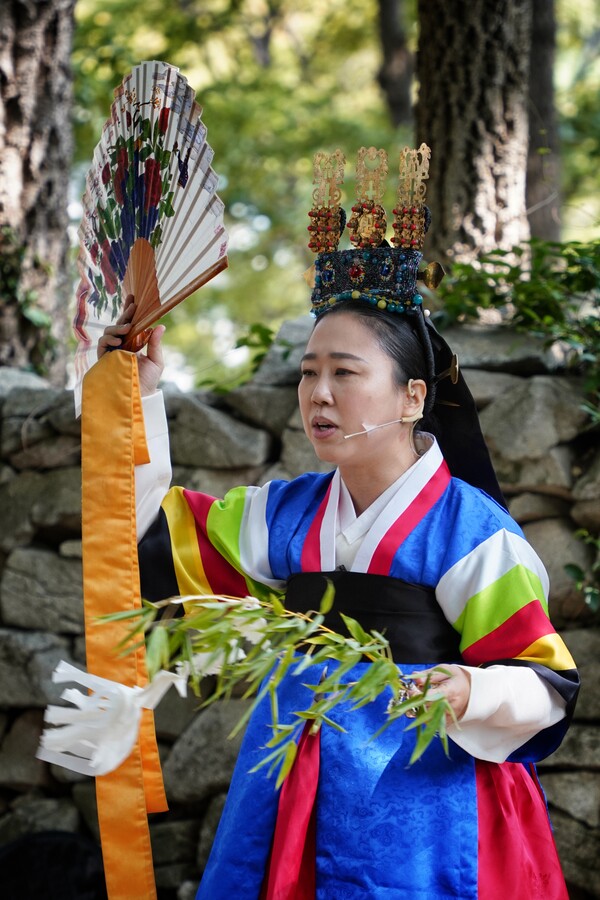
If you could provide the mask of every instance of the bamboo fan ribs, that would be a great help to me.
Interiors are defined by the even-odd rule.
[[[74,326],[78,344],[76,355],[76,396],[85,373],[96,360],[96,345],[106,326],[117,321],[127,294],[135,294],[136,308],[132,328],[123,349],[136,349],[145,330],[163,315],[227,267],[227,233],[223,224],[224,205],[216,192],[218,177],[211,166],[213,151],[206,139],[208,133],[193,91],[177,68],[157,61],[138,64],[116,90],[110,118],[106,121],[86,179],[82,219],[79,231],[80,250],[78,264],[81,279],[77,292],[77,310]]]

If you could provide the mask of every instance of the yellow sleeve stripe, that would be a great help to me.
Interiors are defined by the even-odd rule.
[[[576,668],[575,663],[563,641],[559,635],[555,633],[550,633],[531,644],[515,657],[519,659],[530,662],[540,663],[555,671],[559,671]]]
[[[162,505],[168,521],[174,567],[180,593],[183,595],[205,593],[211,593],[212,591],[206,575],[199,550],[195,519],[183,495],[183,488],[175,487],[166,495]]]

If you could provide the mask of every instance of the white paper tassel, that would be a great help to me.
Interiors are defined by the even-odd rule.
[[[186,695],[186,679],[180,675],[161,670],[145,688],[131,687],[82,671],[62,660],[53,672],[52,680],[56,683],[71,682],[78,684],[92,692],[85,693],[73,688],[66,689],[60,697],[74,705],[70,707],[48,706],[44,717],[46,724],[59,727],[45,728],[37,754],[38,759],[59,765],[78,773],[93,776],[103,775],[117,768],[131,753],[137,738],[142,708],[154,709],[172,684],[182,697]]]

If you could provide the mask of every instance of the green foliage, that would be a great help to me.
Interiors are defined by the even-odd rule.
[[[273,330],[260,323],[253,323],[250,327],[246,335],[238,339],[235,346],[236,348],[246,347],[250,348],[254,351],[252,369],[253,373],[257,370],[274,341],[275,337]]]
[[[272,345],[276,342],[282,351],[282,358],[286,359],[293,348],[293,344],[280,338],[278,340],[274,331],[267,326],[256,322],[251,324],[246,333],[237,339],[234,349],[246,348],[251,352],[248,362],[229,372],[226,377],[215,377],[214,374],[199,381],[198,386],[210,389],[216,393],[226,393],[250,379],[257,371]]]
[[[436,315],[444,322],[476,320],[482,309],[497,309],[518,330],[543,336],[548,342],[561,341],[570,352],[570,364],[584,374],[589,398],[586,409],[592,416],[600,415],[600,241],[556,243],[533,240],[523,246],[515,247],[509,252],[497,251],[484,256],[474,265],[459,263],[453,264],[452,273],[439,287],[439,296],[443,304],[443,312]]]
[[[306,614],[287,611],[276,594],[266,599],[201,596],[174,598],[155,604],[145,603],[141,610],[102,617],[108,621],[131,619],[134,624],[123,648],[130,650],[145,640],[149,676],[174,665],[200,695],[200,679],[207,674],[216,675],[216,688],[204,705],[242,693],[253,700],[231,733],[233,737],[245,725],[255,707],[266,697],[270,699],[272,737],[265,744],[265,755],[257,767],[269,766],[269,775],[277,770],[277,787],[283,782],[295,759],[298,742],[307,722],[313,734],[324,725],[342,730],[334,715],[340,704],[355,711],[384,694],[389,694],[388,710],[374,739],[395,720],[407,715],[414,719],[407,728],[418,731],[411,762],[417,761],[438,734],[447,751],[446,723],[454,718],[447,698],[429,694],[429,677],[420,691],[409,678],[404,677],[393,660],[387,639],[376,631],[366,633],[355,619],[343,616],[349,637],[336,633],[322,623],[334,600],[334,587],[329,583],[317,611]],[[300,678],[309,695],[306,708],[294,711],[290,721],[282,722],[279,718],[277,690],[285,675]],[[174,617],[175,604],[185,602],[186,617]],[[367,658],[371,664],[357,672],[356,665]]]
[[[596,557],[589,571],[585,572],[581,567],[574,563],[568,564],[564,567],[566,572],[575,582],[577,590],[582,592],[586,603],[594,613],[600,612],[600,537],[592,535],[587,529],[579,529],[575,534],[578,538],[596,550]]]
[[[439,286],[439,296],[443,304],[443,313],[437,314],[444,322],[476,320],[482,309],[497,309],[519,331],[541,335],[549,343],[560,341],[569,352],[568,361],[572,369],[583,375],[587,396],[582,407],[589,417],[591,429],[600,425],[600,241],[585,243],[551,243],[534,240],[509,252],[498,251],[482,257],[476,265],[454,264],[450,277]],[[600,555],[589,571],[585,572],[577,564],[568,564],[565,569],[584,596],[586,602],[596,612],[600,607]],[[600,550],[600,539],[580,530],[578,537]]]
[[[168,4],[153,0],[77,0],[74,50],[76,163],[83,174],[110,108],[113,90],[132,66],[145,59],[163,59],[180,67],[196,91],[208,127],[231,236],[229,269],[168,316],[165,343],[195,370],[196,384],[206,379],[234,384],[249,368],[228,365],[237,339],[257,320],[276,331],[283,321],[304,313],[308,307],[308,291],[301,274],[313,261],[306,248],[306,224],[312,189],[311,159],[316,150],[343,148],[349,160],[343,203],[352,198],[352,157],[360,146],[400,147],[414,140],[409,126],[393,130],[376,78],[381,61],[378,33],[378,3],[373,0],[197,0]],[[557,104],[561,126],[564,211],[567,234],[597,233],[600,208],[597,198],[597,161],[600,154],[600,63],[595,42],[599,0],[583,0],[578,4],[558,0]],[[403,3],[403,24],[416,50],[417,3]],[[231,324],[226,350],[220,335],[225,318]]]
[[[13,304],[17,306],[19,313],[38,333],[35,340],[36,350],[31,357],[38,359],[37,369],[43,374],[44,368],[41,360],[52,354],[55,342],[50,333],[51,319],[48,313],[39,305],[37,291],[26,290],[23,285],[23,274],[26,263],[27,245],[23,243],[16,232],[9,226],[1,226],[0,231],[0,297],[3,304]],[[41,269],[43,265],[39,259],[34,259],[32,265]]]
[[[597,174],[600,157],[600,106],[597,101],[600,90],[600,56],[598,52],[598,23],[600,19],[600,0],[581,0],[576,5],[568,0],[557,0],[556,9],[558,26],[557,35],[557,53],[555,70],[556,98],[561,145],[563,216],[566,237],[597,234],[600,215],[600,204],[597,187]]]
[[[139,5],[125,0],[78,0],[74,51],[76,159],[83,172],[91,162],[91,155],[108,115],[113,91],[131,67],[144,59],[162,59],[179,67],[197,93],[215,155],[214,166],[221,178],[219,192],[225,203],[230,240],[229,269],[168,316],[165,342],[193,368],[196,385],[208,380],[232,385],[253,368],[230,365],[236,343],[257,320],[276,332],[284,321],[308,311],[310,294],[301,274],[312,262],[306,230],[312,192],[312,158],[316,150],[342,147],[348,156],[346,199],[352,199],[353,156],[361,145],[400,147],[411,140],[408,128],[398,133],[392,127],[375,76],[381,60],[377,36],[377,3],[360,0],[270,0],[213,0],[166,4],[151,0]],[[222,337],[224,320],[230,323],[226,347]]]
[[[9,298],[19,302],[21,287],[21,274],[26,248],[20,243],[16,234],[9,226],[1,226],[0,231],[0,291],[3,298]]]

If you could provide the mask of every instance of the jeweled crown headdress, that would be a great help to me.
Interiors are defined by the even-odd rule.
[[[314,158],[314,179],[313,206],[309,213],[311,221],[309,246],[317,255],[313,270],[311,303],[313,315],[318,316],[331,306],[349,299],[362,300],[379,309],[402,313],[413,313],[422,305],[422,297],[417,288],[424,238],[430,222],[429,210],[425,205],[426,181],[429,176],[430,147],[423,143],[417,151],[404,147],[400,154],[397,202],[394,211],[392,246],[386,241],[387,214],[381,204],[388,170],[388,159],[385,151],[374,147],[359,149],[356,171],[356,199],[347,225],[353,250],[337,250],[346,219],[340,204],[345,158],[340,149],[329,155],[319,151]],[[444,275],[438,263],[432,263],[421,278],[429,286],[436,286]]]
[[[315,156],[313,206],[309,213],[309,248],[317,254],[314,266],[305,275],[312,289],[311,301],[313,316],[318,317],[328,309],[350,300],[361,301],[377,309],[407,316],[402,323],[411,329],[421,344],[425,361],[427,390],[425,411],[428,429],[436,435],[452,475],[483,489],[506,508],[481,430],[475,403],[458,365],[457,357],[422,309],[423,299],[416,284],[420,280],[429,287],[436,287],[445,273],[440,264],[431,262],[421,273],[422,250],[431,215],[425,203],[426,183],[429,176],[430,149],[424,142],[417,151],[405,147],[400,154],[398,189],[390,244],[386,240],[386,213],[381,203],[388,166],[387,153],[373,147],[360,149],[357,163],[356,196],[348,226],[352,250],[337,250],[347,219],[340,205],[345,159],[340,149],[329,155],[321,152]]]

